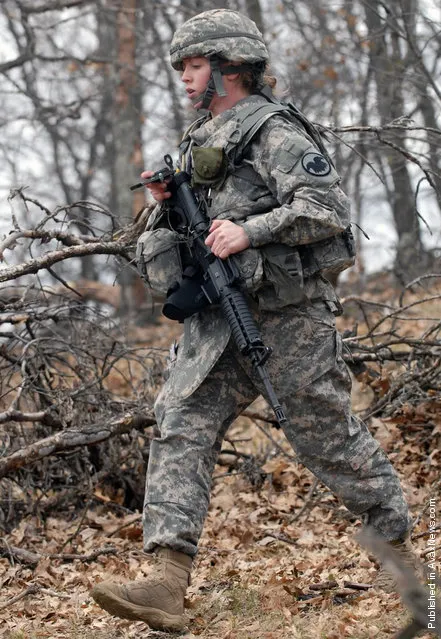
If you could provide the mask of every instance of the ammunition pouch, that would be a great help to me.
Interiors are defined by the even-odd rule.
[[[249,293],[253,293],[258,290],[262,283],[264,268],[262,250],[250,247],[238,253],[234,254],[234,260],[239,270],[242,289]]]
[[[350,227],[349,226],[340,234],[321,241],[298,247],[300,257],[302,264],[304,277],[310,277],[319,273],[328,279],[333,276],[354,265],[356,252],[355,247],[355,241]]]
[[[155,291],[163,295],[166,295],[171,283],[181,280],[182,274],[182,268],[179,250],[179,235],[175,231],[164,228],[158,228],[154,230],[145,231],[138,239],[136,251],[136,260],[142,276],[148,286]]]
[[[291,247],[284,244],[269,244],[261,248],[263,258],[264,274],[262,285],[257,291],[260,308],[268,310],[280,309],[290,304],[294,305],[308,303],[304,285],[306,279],[313,277],[319,274],[327,279],[353,265],[355,260],[355,245],[353,236],[349,227],[342,233],[322,241],[296,247]]]
[[[193,159],[192,186],[203,186],[215,188],[219,188],[223,183],[227,175],[228,165],[228,159],[222,147],[193,147],[192,154]]]
[[[259,304],[260,308],[270,310],[274,310],[288,305],[301,303],[305,301],[303,269],[298,249],[282,244],[270,244],[263,247],[262,251],[265,277],[261,288],[258,292]]]

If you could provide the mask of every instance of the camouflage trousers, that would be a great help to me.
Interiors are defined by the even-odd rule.
[[[350,377],[342,355],[341,339],[335,328],[334,318],[322,303],[301,311],[294,306],[281,313],[263,312],[258,319],[265,344],[273,346],[274,352],[266,364],[271,380],[288,418],[284,432],[300,461],[322,481],[344,504],[349,510],[390,541],[403,536],[410,526],[409,513],[399,480],[390,462],[371,435],[364,423],[352,414],[350,399]],[[231,341],[209,374],[193,394],[185,398],[174,396],[172,384],[165,384],[154,406],[161,435],[152,441],[148,469],[143,521],[145,551],[151,551],[157,546],[165,546],[191,555],[195,555],[209,504],[212,473],[225,435],[231,422],[263,391],[249,362],[238,353]]]

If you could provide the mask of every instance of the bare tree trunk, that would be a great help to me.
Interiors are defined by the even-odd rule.
[[[182,109],[179,92],[173,78],[176,73],[170,65],[169,56],[169,46],[170,42],[164,42],[159,32],[154,27],[151,31],[155,49],[160,60],[161,67],[167,82],[167,87],[171,100],[171,117],[173,126],[177,133],[176,144],[180,143],[187,125]],[[150,29],[150,21],[154,23],[158,20],[164,21],[172,34],[176,28],[174,20],[163,7],[150,9],[149,14],[145,13],[144,29]]]
[[[414,69],[412,79],[417,91],[417,108],[421,113],[426,129],[426,141],[428,149],[428,163],[439,208],[441,213],[441,155],[438,137],[433,131],[439,128],[436,113],[440,106],[441,99],[440,92],[436,90],[436,74],[432,74],[426,67],[421,47],[418,42],[416,20],[416,13],[410,13],[405,24],[406,37],[409,44],[407,66]]]
[[[115,94],[114,107],[114,209],[122,226],[139,212],[145,204],[145,196],[143,191],[136,191],[133,195],[128,186],[137,181],[143,166],[141,147],[141,95],[136,63],[136,10],[138,6],[138,0],[120,0],[116,20],[118,56],[117,61],[117,74],[118,82]],[[121,287],[121,305],[120,312],[130,313],[139,307],[145,297],[145,290],[136,274],[126,267],[119,273],[118,280]]]
[[[417,103],[416,107],[421,113],[426,130],[425,134],[428,151],[427,161],[431,175],[432,183],[439,208],[441,213],[441,155],[438,136],[434,134],[434,130],[438,129],[435,102],[438,98],[437,106],[439,109],[441,97],[435,81],[436,75],[427,69],[423,55],[423,49],[418,42],[416,18],[419,7],[416,0],[405,0],[404,8],[406,12],[403,27],[408,47],[406,65],[407,71],[414,69],[412,81],[417,91]]]
[[[383,3],[375,1],[365,5],[366,19],[369,32],[371,62],[374,73],[379,112],[382,125],[405,115],[405,108],[402,89],[404,80],[405,66],[400,48],[403,42],[393,22],[400,11],[400,2],[392,1],[389,10],[383,19],[384,8]],[[385,156],[390,173],[390,179],[393,185],[393,196],[390,202],[398,238],[398,243],[395,261],[395,272],[400,279],[413,278],[426,269],[426,257],[421,240],[419,223],[416,210],[414,194],[405,156],[393,147],[406,148],[406,133],[401,130],[389,133],[387,141],[390,145]],[[410,15],[413,9],[411,0],[403,0],[403,13]]]
[[[429,152],[429,163],[432,174],[432,178],[436,188],[436,196],[439,208],[441,213],[441,153],[439,143],[431,131],[438,128],[434,104],[429,94],[428,84],[421,75],[418,79],[421,83],[419,87],[420,95],[419,108],[423,117],[425,126],[427,129],[426,136]]]
[[[102,64],[100,75],[101,87],[101,100],[94,124],[94,131],[90,139],[90,144],[87,149],[87,168],[81,176],[79,201],[89,201],[93,197],[92,180],[101,160],[99,151],[100,145],[107,149],[103,156],[110,173],[111,161],[106,159],[112,157],[108,152],[109,141],[106,136],[111,125],[111,114],[113,103],[113,84],[108,64]],[[99,4],[96,8],[96,15],[98,48],[95,54],[97,58],[106,56],[108,52],[114,52],[116,40],[115,33],[115,20],[112,12]],[[99,272],[93,256],[85,256],[81,261],[81,275],[82,279],[91,281],[99,279]],[[90,223],[90,217],[85,210],[82,215],[86,223]]]

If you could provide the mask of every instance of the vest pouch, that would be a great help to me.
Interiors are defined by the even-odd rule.
[[[338,274],[344,270],[354,265],[356,252],[354,238],[349,226],[344,232],[336,236],[317,242],[299,247],[299,250],[305,277],[310,277],[320,272],[327,279]]]
[[[263,279],[263,262],[261,250],[253,248],[248,248],[238,253],[234,254],[234,261],[239,270],[242,285],[245,290],[250,293],[256,292],[262,283]]]
[[[192,186],[204,186],[216,188],[220,187],[223,183],[227,175],[228,163],[223,147],[193,147],[192,152],[193,165],[192,178]]]
[[[182,274],[182,270],[181,261],[178,248],[180,239],[179,235],[174,231],[164,228],[159,228],[149,231],[145,231],[138,239],[136,251],[136,260],[142,276],[148,286],[155,291],[162,295],[166,295],[167,291],[174,282],[181,280]]]
[[[270,244],[262,247],[265,280],[267,285],[261,296],[259,294],[259,306],[263,309],[275,310],[288,305],[304,303],[307,299],[304,290],[304,281],[302,264],[299,253],[297,249],[283,244]]]

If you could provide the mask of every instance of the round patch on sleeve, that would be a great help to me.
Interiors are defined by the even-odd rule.
[[[331,170],[331,166],[329,162],[323,155],[318,152],[308,152],[303,156],[302,160],[302,164],[303,168],[307,173],[317,177],[324,177],[330,174]]]

